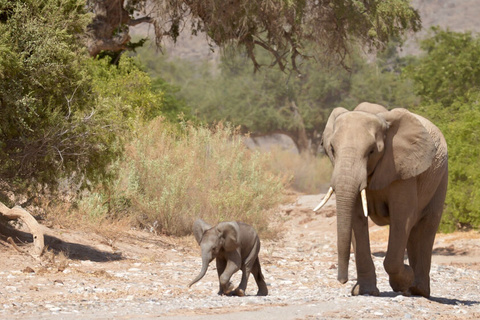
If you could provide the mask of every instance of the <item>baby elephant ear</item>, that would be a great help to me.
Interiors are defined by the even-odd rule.
[[[232,251],[239,247],[240,243],[240,232],[239,228],[238,223],[234,222],[222,222],[217,225],[217,231],[224,240],[224,248],[226,252]]]
[[[193,227],[193,233],[198,244],[200,245],[204,232],[212,228],[211,226],[201,219],[198,219],[194,222]]]

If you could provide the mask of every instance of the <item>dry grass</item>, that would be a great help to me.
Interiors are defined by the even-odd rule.
[[[268,229],[268,211],[282,201],[282,192],[285,186],[284,174],[274,174],[270,168],[271,155],[248,150],[240,139],[232,139],[236,133],[233,128],[220,124],[212,129],[195,127],[185,124],[183,130],[178,130],[158,118],[138,133],[138,138],[127,146],[126,158],[119,165],[119,177],[108,190],[102,189],[84,195],[78,203],[78,211],[93,221],[130,219],[133,223],[155,232],[181,236],[191,233],[191,225],[198,216],[213,224],[220,221],[237,220],[252,224],[261,233]]]
[[[50,207],[48,218],[53,224],[79,229],[95,231],[113,244],[118,235],[132,226],[137,226],[156,233],[181,236],[190,234],[193,221],[199,217],[212,224],[222,221],[237,220],[252,224],[262,236],[269,238],[277,232],[269,223],[275,207],[287,198],[287,188],[306,193],[317,193],[323,190],[328,183],[331,173],[331,166],[328,159],[315,157],[308,154],[298,155],[275,149],[267,153],[248,150],[240,139],[235,139],[236,131],[232,128],[221,124],[212,129],[195,127],[185,124],[181,131],[159,119],[139,131],[138,137],[127,146],[125,159],[117,164],[119,172],[118,178],[109,186],[99,186],[85,193],[73,205],[65,204]]]
[[[274,172],[285,174],[290,177],[289,186],[296,191],[309,194],[316,194],[325,191],[328,187],[332,171],[332,166],[330,160],[326,157],[316,157],[309,153],[296,154],[276,148],[273,148],[271,152],[272,154],[272,158],[271,167]]]

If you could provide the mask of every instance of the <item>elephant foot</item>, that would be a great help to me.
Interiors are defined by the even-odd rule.
[[[396,292],[401,292],[407,296],[411,295],[410,289],[414,281],[414,273],[412,268],[408,265],[404,265],[403,271],[395,274],[389,274],[389,280],[391,288]]]
[[[237,296],[241,297],[245,296],[245,291],[242,289],[238,288],[236,289],[230,293],[230,296]]]
[[[260,289],[258,290],[256,295],[259,296],[267,296],[268,294],[268,289],[265,287],[264,289]]]
[[[353,287],[351,292],[352,296],[365,295],[375,296],[379,296],[379,291],[375,284],[371,285],[360,284],[358,281]]]
[[[267,296],[268,294],[268,289],[266,283],[264,281],[260,281],[259,283],[257,282],[258,289],[257,294],[257,296]]]
[[[409,290],[412,295],[421,296],[428,298],[430,297],[430,288],[429,284],[422,284],[416,283],[411,287],[410,286]]]
[[[232,295],[232,294],[234,287],[232,283],[230,282],[225,286],[220,286],[220,291],[219,289],[218,295]],[[222,289],[225,288],[227,289]]]

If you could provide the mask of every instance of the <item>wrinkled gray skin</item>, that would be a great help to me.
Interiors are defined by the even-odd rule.
[[[425,118],[402,109],[394,109],[390,111],[379,105],[362,102],[353,112],[339,107],[332,111],[323,134],[322,141],[323,147],[334,166],[331,183],[336,195],[338,243],[338,280],[344,284],[348,279],[348,267],[351,241],[353,240],[357,273],[357,282],[352,290],[352,295],[379,295],[374,265],[372,260],[369,241],[368,222],[363,212],[360,193],[365,187],[368,203],[368,215],[378,225],[390,225],[388,246],[384,264],[392,289],[405,295],[418,295],[430,297],[430,273],[432,249],[436,232],[441,218],[448,181],[447,147],[444,137],[438,128]],[[409,265],[404,265],[405,248],[408,254]]]
[[[206,273],[209,263],[216,258],[216,264],[220,285],[218,295],[229,295],[244,296],[249,276],[251,272],[258,286],[257,296],[265,296],[269,293],[262,273],[258,255],[260,248],[260,240],[254,228],[242,222],[222,222],[213,227],[201,219],[197,219],[194,223],[193,228],[193,232],[196,240],[200,246],[202,253],[202,268],[200,274],[188,285],[190,286],[200,280]],[[242,278],[238,287],[234,290],[230,280],[233,274],[239,270],[242,270]]]

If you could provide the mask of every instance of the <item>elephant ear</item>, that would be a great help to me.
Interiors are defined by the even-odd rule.
[[[216,229],[220,236],[223,240],[223,247],[226,252],[232,251],[239,247],[240,243],[240,230],[237,222],[222,222],[217,225]]]
[[[329,117],[323,133],[322,138],[321,144],[323,147],[326,154],[328,155],[332,162],[333,162],[333,156],[331,148],[330,149],[331,140],[334,130],[334,124],[338,116],[346,112],[348,112],[348,110],[344,108],[339,107],[334,109],[331,113]]]
[[[386,133],[384,145],[385,150],[383,155],[376,167],[369,183],[369,188],[373,190],[378,190],[386,187],[395,180],[405,180],[416,176],[428,169],[431,165],[436,153],[436,147],[434,142],[427,130],[416,116],[405,109],[399,108],[378,115],[385,119],[388,124],[388,129]]]
[[[201,219],[198,219],[194,222],[193,227],[193,233],[198,244],[200,245],[204,232],[212,228],[212,226],[211,226]]]

